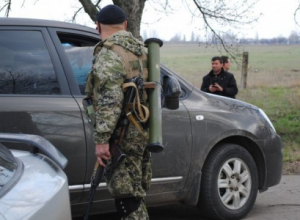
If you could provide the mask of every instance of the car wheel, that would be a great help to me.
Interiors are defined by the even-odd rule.
[[[203,167],[199,201],[198,204],[202,215],[210,219],[214,219],[231,220],[240,219],[246,215],[252,208],[256,199],[258,188],[258,177],[256,165],[251,155],[247,150],[240,146],[235,144],[221,144],[216,147],[209,155]]]

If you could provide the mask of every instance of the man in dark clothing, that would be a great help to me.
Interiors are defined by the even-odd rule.
[[[212,69],[208,74],[203,77],[203,81],[201,86],[201,90],[205,92],[228,97],[233,98],[235,98],[235,96],[238,92],[236,81],[233,74],[232,74],[223,70],[223,62],[221,57],[213,57],[211,61],[212,61]]]

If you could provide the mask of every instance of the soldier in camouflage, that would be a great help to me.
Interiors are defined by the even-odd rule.
[[[141,66],[147,59],[143,42],[141,42],[133,37],[131,33],[125,31],[127,27],[126,15],[122,9],[114,5],[108,5],[101,10],[97,15],[97,27],[102,41],[96,45],[94,52],[94,58],[93,67],[88,78],[86,90],[87,95],[92,95],[95,108],[95,112],[96,122],[94,131],[95,151],[98,161],[101,166],[106,167],[106,173],[111,169],[110,164],[111,155],[109,149],[109,141],[116,126],[122,111],[124,96],[121,86],[125,80],[137,75],[136,73],[142,73],[142,77],[147,81],[148,74],[146,66]],[[107,186],[111,194],[115,199],[116,208],[124,220],[145,220],[149,218],[145,204],[144,198],[149,187],[152,175],[151,164],[151,154],[146,148],[148,133],[147,128],[142,135],[133,124],[130,124],[125,138],[120,147],[127,156],[113,170],[112,175],[106,175]],[[143,102],[147,103],[146,92],[143,92]],[[103,160],[108,161],[106,166]]]

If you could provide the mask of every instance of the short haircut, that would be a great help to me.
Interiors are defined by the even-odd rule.
[[[221,58],[223,62],[224,63],[228,63],[229,62],[228,59],[229,59],[228,56],[221,56]]]
[[[222,65],[223,61],[221,57],[217,56],[214,57],[210,60],[213,61],[219,60]]]

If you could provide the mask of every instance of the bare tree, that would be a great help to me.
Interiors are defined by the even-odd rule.
[[[177,34],[173,36],[170,40],[170,42],[177,43],[183,40],[182,39],[181,33],[177,33]]]
[[[203,26],[203,33],[207,33],[207,36],[213,36],[229,55],[233,57],[239,52],[236,51],[237,47],[232,42],[228,43],[222,36],[230,29],[227,28],[234,29],[239,28],[243,25],[248,25],[254,22],[258,19],[259,15],[253,17],[253,11],[255,4],[260,0],[238,0],[229,2],[225,0],[195,0],[191,1],[185,0],[181,0],[182,4],[185,4],[190,11],[192,18],[199,18],[203,21],[198,26]],[[140,33],[141,22],[146,0],[112,0],[112,2],[122,8],[127,13],[128,19],[128,30],[136,37],[141,38]],[[96,22],[96,15],[100,8],[101,0],[79,0],[80,6],[76,12],[75,10],[72,21],[75,21],[77,14],[83,9],[88,14],[92,21]],[[176,5],[174,1],[164,0],[148,0],[149,5],[155,7],[156,10],[166,13],[172,11],[174,5]],[[11,2],[15,0],[5,0],[6,3],[0,10],[6,9],[6,16],[8,16],[11,9]],[[211,41],[211,39],[207,39],[207,43]],[[238,40],[236,38],[236,44],[239,44]],[[177,24],[169,24],[173,26]],[[179,0],[177,0],[176,3],[180,2]]]
[[[140,33],[140,29],[142,14],[144,9],[145,3],[146,0],[112,0],[115,5],[117,5],[123,9],[127,15],[128,25],[128,30],[136,37],[141,38]],[[82,6],[74,13],[73,20],[75,20],[76,16],[81,9],[83,8],[84,10],[95,23],[96,21],[96,15],[100,8],[99,5],[101,2],[101,0],[97,0],[97,2],[93,4],[92,0],[79,0]]]
[[[193,0],[193,1],[197,8],[197,10],[191,11],[192,15],[196,17],[200,17],[204,22],[204,33],[206,33],[206,44],[214,43],[221,54],[224,49],[225,55],[226,53],[238,63],[237,57],[241,57],[241,45],[236,33],[231,32],[228,35],[228,30],[234,29],[238,30],[240,28],[245,25],[249,25],[257,21],[260,15],[254,16],[254,10],[253,12],[254,7],[258,0],[244,0],[236,1],[235,0],[233,4],[229,4],[227,0],[218,0],[214,1],[206,0]]]
[[[288,38],[289,43],[292,44],[298,44],[300,41],[300,37],[296,31],[292,31],[289,37]]]
[[[242,0],[234,1],[234,4],[230,4],[225,0],[217,0],[213,1],[209,0],[193,0],[193,2],[186,0],[182,0],[182,4],[186,5],[190,11],[191,17],[200,18],[204,22],[204,26],[203,31],[207,35],[206,42],[209,45],[212,41],[216,41],[220,52],[224,50],[228,54],[236,61],[237,61],[236,57],[239,57],[241,53],[240,49],[241,49],[239,41],[236,35],[231,34],[230,41],[228,41],[222,36],[226,36],[227,30],[232,28],[237,29],[244,25],[248,25],[256,21],[259,16],[255,17],[253,11],[255,4],[260,0]],[[141,19],[146,0],[113,0],[113,3],[121,7],[128,14],[128,30],[132,32],[134,36],[140,38],[140,29]],[[173,11],[174,2],[167,0],[150,0],[152,6],[156,5],[155,9],[165,13],[168,12]],[[91,3],[91,0],[80,0],[80,2],[87,2]],[[213,35],[213,39],[208,37]],[[198,26],[203,26],[203,23]]]

